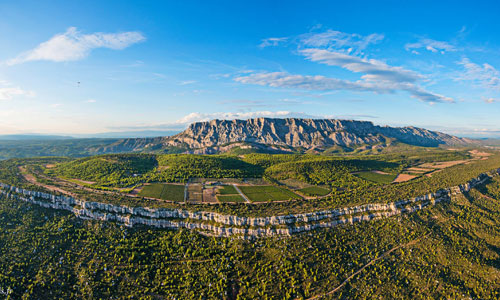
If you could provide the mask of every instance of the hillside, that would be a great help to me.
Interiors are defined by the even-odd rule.
[[[0,288],[13,299],[30,298],[52,299],[141,297],[174,299],[258,299],[266,297],[281,299],[442,299],[497,299],[500,295],[498,226],[500,181],[496,179],[437,206],[411,214],[370,222],[358,223],[280,239],[260,239],[248,241],[238,239],[206,237],[189,230],[178,231],[135,227],[129,228],[116,223],[81,219],[68,212],[44,208],[0,195],[0,271]]]
[[[378,126],[366,121],[326,119],[308,119],[288,118],[284,119],[262,118],[243,120],[216,120],[193,123],[185,131],[170,137],[129,139],[121,140],[111,145],[104,147],[98,152],[148,151],[181,152],[207,154],[230,151],[235,148],[246,149],[265,150],[269,152],[325,151],[333,147],[370,149],[370,147],[387,147],[394,143],[402,143],[415,146],[436,147],[440,145],[457,146],[463,146],[477,143],[473,140],[456,137],[444,133],[413,127],[400,127]]]

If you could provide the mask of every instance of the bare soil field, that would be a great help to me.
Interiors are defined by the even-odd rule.
[[[478,150],[472,150],[468,152],[470,153],[474,156],[481,157],[488,157],[492,155],[492,153],[484,152],[482,152]]]
[[[139,186],[136,187],[127,195],[132,196],[136,196],[141,192],[145,185],[149,185],[149,183]]]
[[[214,187],[210,188],[207,188],[203,189],[203,195],[202,202],[211,203],[217,203],[218,201],[216,197],[216,188]]]
[[[440,169],[442,169],[447,168],[453,166],[461,164],[463,164],[470,161],[471,160],[458,160],[456,161],[437,162],[429,163],[422,164],[417,167],[421,168]]]
[[[409,167],[411,168],[407,168],[406,171],[409,171],[415,173],[423,173],[435,170],[433,168],[429,168],[413,167]]]
[[[202,184],[198,183],[189,183],[187,190],[187,200],[190,202],[200,203],[203,202],[203,191]]]
[[[394,179],[393,183],[397,183],[404,182],[408,181],[417,177],[418,176],[407,174],[398,174],[396,178]]]

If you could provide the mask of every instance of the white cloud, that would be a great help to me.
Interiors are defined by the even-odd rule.
[[[95,103],[98,101],[94,99],[89,99],[83,102],[88,103]]]
[[[271,46],[277,46],[282,43],[287,41],[289,39],[286,37],[281,37],[279,38],[267,38],[262,40],[260,45],[258,46],[261,48],[263,48]]]
[[[428,91],[420,87],[408,82],[396,82],[384,80],[380,81],[374,81],[370,79],[363,78],[362,80],[354,81],[343,80],[334,78],[330,78],[323,76],[314,76],[294,75],[282,72],[265,73],[257,73],[245,76],[236,77],[234,80],[241,83],[283,88],[300,89],[316,91],[350,90],[353,91],[369,91],[379,93],[393,93],[398,90],[402,90],[410,93],[413,97],[423,101],[431,103],[438,102],[454,102],[451,98]]]
[[[179,119],[173,122],[163,123],[159,123],[141,124],[129,126],[110,127],[110,129],[117,130],[183,130],[190,124],[196,122],[209,121],[215,119],[223,120],[242,119],[248,119],[261,117],[274,118],[286,118],[290,117],[311,118],[325,118],[325,116],[310,115],[303,112],[281,111],[255,111],[251,112],[224,112],[206,113],[196,112],[190,113]]]
[[[316,91],[333,91],[338,90],[367,91],[379,93],[393,93],[399,91],[406,91],[414,98],[430,103],[441,102],[453,102],[453,99],[427,90],[417,84],[418,81],[425,79],[425,76],[413,71],[400,67],[391,66],[382,61],[360,57],[368,46],[375,44],[384,39],[384,35],[375,33],[366,36],[330,30],[319,33],[306,33],[298,36],[299,53],[311,61],[331,66],[336,66],[361,75],[359,80],[353,81],[322,76],[296,75],[280,72],[264,72],[238,76],[233,79],[241,83],[284,88],[300,89]],[[426,43],[427,49],[453,51],[453,47],[445,43],[426,39],[421,42]]]
[[[372,85],[366,82],[355,82],[322,76],[314,76],[294,75],[283,72],[265,72],[261,73],[256,73],[245,76],[236,77],[235,81],[246,84],[254,84],[263,86],[267,86],[283,88],[288,88],[323,91],[334,90],[345,90],[368,91],[379,91],[378,87]]]
[[[118,33],[103,33],[99,32],[90,34],[81,34],[75,27],[71,27],[64,33],[55,35],[47,41],[42,43],[35,48],[19,55],[19,56],[6,62],[9,66],[30,61],[45,60],[57,62],[70,61],[74,61],[82,59],[88,56],[93,49],[100,48],[105,48],[117,50],[123,49],[133,44],[144,41],[145,37],[140,33],[135,31]]]
[[[398,82],[414,82],[424,77],[414,72],[400,67],[392,67],[380,61],[372,59],[369,60],[342,53],[313,48],[300,51],[306,58],[312,61],[332,66],[338,66],[354,72],[368,74],[361,77],[367,80],[382,80]]]
[[[408,51],[416,52],[417,55],[419,53],[415,51],[413,50],[415,49],[425,49],[434,53],[435,53],[439,52],[443,54],[447,52],[452,52],[457,51],[457,48],[447,42],[434,40],[425,38],[421,38],[418,42],[414,43],[409,43],[405,45],[405,49]]]
[[[299,39],[302,46],[311,47],[324,47],[332,49],[341,49],[345,52],[358,54],[365,49],[371,44],[375,44],[384,39],[384,35],[375,33],[365,36],[357,34],[353,34],[332,30],[328,30],[320,33],[309,33],[299,36]]]
[[[35,95],[34,92],[24,90],[18,87],[2,87],[4,88],[0,88],[0,100],[9,100],[17,96],[21,96],[32,97]]]
[[[455,80],[467,81],[471,81],[483,87],[494,90],[500,91],[500,72],[489,64],[485,63],[481,65],[476,64],[472,62],[468,58],[464,58],[460,61],[456,63],[463,66],[465,70],[465,73],[459,75]]]
[[[255,111],[253,112],[227,112],[205,113],[193,112],[176,121],[175,120],[175,124],[189,124],[195,122],[207,121],[215,119],[247,119],[261,117],[278,118],[282,118],[300,115],[305,115],[302,113],[296,113],[288,111]]]

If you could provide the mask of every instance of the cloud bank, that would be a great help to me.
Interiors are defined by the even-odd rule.
[[[380,61],[372,59],[369,60],[355,56],[321,49],[312,48],[300,51],[301,54],[311,61],[333,66],[337,66],[354,72],[367,74],[361,78],[372,80],[379,80],[399,82],[414,82],[424,77],[412,71],[407,70],[401,67],[392,67]]]
[[[324,76],[314,76],[294,75],[283,72],[265,72],[261,73],[257,73],[246,76],[236,77],[234,80],[241,83],[282,88],[299,89],[314,91],[330,91],[339,90],[362,91],[369,91],[382,94],[387,93],[393,93],[399,90],[407,91],[413,97],[422,101],[431,103],[442,102],[454,102],[451,98],[435,93],[426,90],[413,84],[406,82],[376,81],[372,80],[365,80],[351,81],[333,78],[329,78]]]
[[[310,61],[330,66],[339,67],[352,72],[361,74],[360,79],[354,81],[317,75],[296,75],[283,72],[258,72],[235,77],[234,80],[241,83],[283,88],[300,89],[315,91],[333,91],[337,90],[364,91],[379,93],[394,93],[398,91],[408,92],[412,97],[428,103],[445,102],[454,102],[451,98],[426,90],[417,83],[426,77],[414,71],[397,66],[391,66],[380,60],[365,58],[363,52],[368,46],[378,43],[384,39],[384,35],[375,33],[366,36],[331,30],[321,32],[313,32],[300,35],[294,38],[298,45],[297,53],[303,56]],[[424,47],[431,51],[456,51],[453,46],[444,42],[427,39],[423,39],[418,43],[406,45],[408,49]],[[276,46],[283,40],[272,38],[263,40],[261,47],[271,45]]]

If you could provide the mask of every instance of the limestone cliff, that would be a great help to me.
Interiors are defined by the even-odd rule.
[[[332,227],[342,224],[373,220],[416,211],[443,201],[449,201],[453,195],[468,191],[472,188],[483,183],[492,176],[497,176],[500,172],[500,168],[488,173],[484,173],[464,184],[440,190],[436,192],[409,199],[388,203],[377,203],[327,210],[297,214],[261,217],[248,217],[233,215],[225,215],[217,213],[204,211],[190,211],[182,209],[151,208],[145,207],[131,207],[106,203],[85,201],[66,196],[59,196],[37,191],[32,191],[0,183],[0,195],[6,196],[44,207],[70,211],[80,218],[119,222],[128,226],[143,225],[174,229],[184,228],[198,231],[203,234],[219,236],[235,236],[243,238],[251,238],[263,236],[289,235],[314,229]]]
[[[266,118],[256,118],[245,120],[215,120],[193,123],[184,131],[171,137],[140,139],[128,139],[120,141],[110,146],[111,150],[118,150],[141,151],[175,148],[182,149],[189,153],[215,153],[230,149],[232,146],[251,145],[255,147],[265,147],[279,151],[289,151],[293,149],[314,150],[321,150],[335,146],[343,146],[347,147],[385,143],[390,139],[411,145],[435,147],[441,145],[465,145],[474,143],[474,141],[416,127],[398,127],[378,126],[366,121],[326,119],[310,119],[288,118],[284,119]]]

